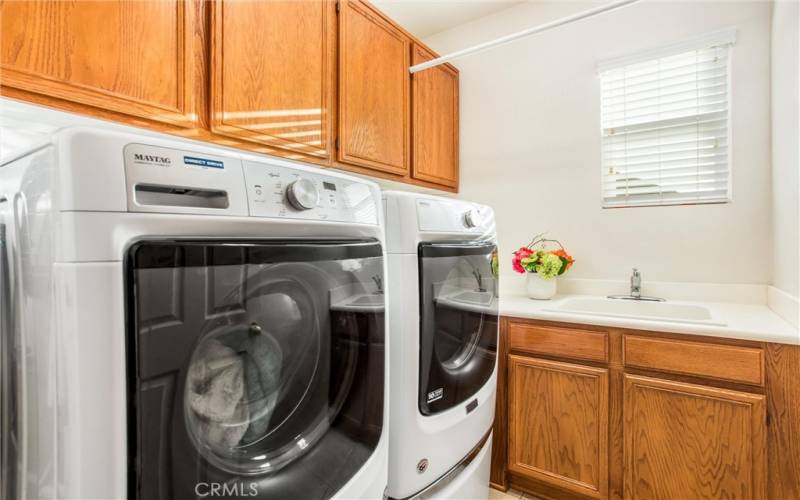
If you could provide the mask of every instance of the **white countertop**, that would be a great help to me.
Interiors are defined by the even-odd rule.
[[[724,320],[727,326],[639,319],[628,317],[617,317],[550,310],[558,306],[558,302],[573,297],[591,297],[587,295],[558,295],[550,300],[533,300],[524,295],[501,295],[500,304],[500,314],[504,316],[632,329],[700,335],[767,342],[800,345],[800,332],[765,305],[709,302],[668,301],[675,304],[687,304],[708,307],[711,311],[713,316]]]

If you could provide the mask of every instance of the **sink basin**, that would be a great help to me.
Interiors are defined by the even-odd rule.
[[[469,291],[465,292],[459,293],[448,298],[452,301],[474,304],[487,305],[491,303],[493,299],[493,293],[486,291]]]
[[[383,294],[375,293],[362,293],[348,296],[334,301],[331,305],[331,310],[339,311],[362,312],[376,312],[383,311],[385,298]]]
[[[567,312],[571,313],[629,318],[636,319],[714,325],[723,326],[727,324],[713,317],[709,308],[700,305],[676,304],[665,302],[651,302],[585,297],[587,298],[570,298],[562,301],[549,310],[556,312]]]
[[[362,295],[353,300],[348,303],[350,305],[381,305],[384,303],[384,299],[383,295],[375,294],[370,295]]]

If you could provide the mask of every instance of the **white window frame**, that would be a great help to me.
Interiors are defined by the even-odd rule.
[[[730,203],[733,199],[733,137],[732,133],[733,111],[732,99],[733,93],[732,71],[733,61],[733,47],[736,41],[736,27],[730,27],[693,37],[671,44],[653,49],[604,60],[597,64],[600,125],[600,202],[603,209],[676,206],[685,205],[706,205]],[[627,66],[676,55],[696,50],[708,49],[722,46],[728,46],[728,58],[726,71],[727,105],[726,133],[728,146],[727,157],[727,184],[726,195],[724,199],[699,200],[661,200],[645,202],[641,201],[634,201],[630,203],[612,203],[605,197],[606,185],[606,176],[603,155],[605,146],[603,123],[603,92],[600,75],[607,71]]]

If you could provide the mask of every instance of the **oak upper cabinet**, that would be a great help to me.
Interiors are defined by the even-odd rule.
[[[365,3],[357,0],[341,0],[339,18],[339,138],[338,161],[345,163],[389,173],[405,176],[409,174],[410,110],[409,95],[410,79],[409,72],[410,42],[409,37],[391,24]]]
[[[717,498],[744,499],[766,499],[766,410],[765,397],[761,395],[639,376],[624,375],[624,464],[625,498],[633,500],[656,499],[680,499],[684,500]]]
[[[459,76],[457,70],[450,65],[441,65],[412,74],[412,176],[417,179],[455,188],[458,184],[459,95]],[[412,49],[412,66],[436,58],[433,54],[421,46],[415,44]]]
[[[198,88],[203,88],[201,74],[203,51],[201,38],[203,5],[201,0],[121,1],[4,1],[0,3],[0,66],[3,86],[6,94],[33,100],[54,98],[184,127],[195,127],[198,121]]]
[[[514,355],[508,357],[508,469],[512,472],[561,489],[595,498],[608,498],[608,370],[599,368]]]
[[[272,1],[218,0],[213,6],[211,27],[211,126],[213,132],[290,151],[323,158],[331,157],[333,150],[332,130],[335,93],[336,14],[334,2],[328,0]]]

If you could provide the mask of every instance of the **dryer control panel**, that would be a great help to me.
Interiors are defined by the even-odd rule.
[[[435,232],[481,234],[489,229],[494,230],[494,217],[493,212],[489,207],[478,204],[446,199],[433,199],[429,197],[421,197],[416,200],[417,213],[419,230],[423,232]]]
[[[378,224],[378,201],[367,183],[276,164],[250,161],[244,161],[244,168],[251,216],[344,222],[370,224]]]

